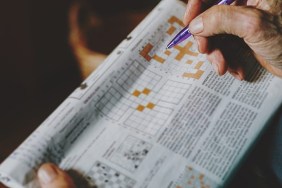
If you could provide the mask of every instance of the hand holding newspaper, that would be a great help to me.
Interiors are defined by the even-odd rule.
[[[0,166],[0,181],[11,187],[38,187],[36,176],[37,169],[42,163],[49,162],[55,163],[65,170],[71,169],[79,172],[88,180],[99,187],[152,188],[160,187],[165,188],[203,187],[216,188],[224,186],[257,138],[264,129],[267,123],[282,101],[281,91],[282,85],[282,79],[273,76],[260,67],[243,49],[237,55],[250,65],[249,82],[235,80],[230,74],[220,77],[215,74],[205,56],[198,53],[197,48],[192,37],[188,40],[176,46],[172,49],[166,49],[166,45],[183,26],[181,19],[186,7],[178,0],[163,0],[137,28],[118,46],[101,66],[73,92],[44,123],[23,142]]]

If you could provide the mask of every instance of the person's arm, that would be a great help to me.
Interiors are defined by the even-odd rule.
[[[200,0],[189,0],[186,13],[184,17],[184,23],[189,26],[190,31],[194,35],[199,47],[199,52],[206,53],[208,58],[212,63],[219,75],[223,74],[228,70],[232,74],[239,79],[244,79],[244,73],[241,65],[235,67],[230,67],[225,55],[220,48],[218,48],[210,42],[210,37],[220,34],[231,34],[242,38],[247,45],[251,48],[260,64],[270,72],[278,76],[282,77],[282,0],[247,0],[242,6],[214,6],[203,12],[204,3]]]

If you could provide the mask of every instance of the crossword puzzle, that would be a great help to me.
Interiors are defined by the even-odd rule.
[[[131,65],[125,68],[126,69],[120,76],[117,80],[118,89],[112,87],[106,92],[103,95],[96,104],[97,109],[105,115],[111,119],[118,120],[126,113],[128,109],[136,109],[140,111],[145,110],[141,108],[146,108],[152,110],[154,109],[156,104],[158,100],[156,96],[156,92],[152,91],[160,81],[162,77],[148,70],[141,64],[134,60]],[[147,104],[143,106],[142,103],[146,102]],[[124,94],[120,93],[123,92]]]
[[[204,73],[203,69],[205,65],[203,56],[197,52],[197,48],[192,39],[192,38],[188,39],[182,43],[174,47],[173,50],[169,49],[163,50],[166,49],[165,44],[160,44],[160,39],[153,36],[143,48],[139,53],[145,60],[171,74],[183,77],[184,78],[200,79]],[[168,24],[165,28],[167,35],[173,36],[180,28],[184,27],[181,20],[174,16],[172,16],[167,21]]]
[[[215,187],[215,183],[214,183],[208,178],[203,174],[193,169],[193,168],[189,166],[187,167],[186,167],[183,173],[179,178],[175,186],[173,187],[178,188],[208,188]]]
[[[123,123],[125,127],[131,128],[151,136],[156,135],[160,129],[164,126],[173,111],[170,106],[179,104],[191,86],[190,84],[182,83],[177,81],[169,80],[165,82],[159,82],[162,80],[162,76],[153,72],[137,61],[132,61],[131,64],[123,68],[123,72],[116,79],[116,85],[111,87],[100,97],[95,106],[104,115],[114,120],[121,120],[125,116]]]
[[[162,83],[163,76],[154,72],[146,66],[147,62],[160,69],[168,73],[186,78],[199,80],[203,75],[206,64],[204,59],[201,60],[202,56],[197,52],[197,48],[191,38],[180,45],[175,46],[173,51],[166,49],[166,43],[165,39],[167,35],[172,36],[183,27],[182,22],[176,16],[171,16],[164,25],[159,26],[146,43],[138,54],[146,60],[146,62],[141,62],[133,60],[125,66],[121,68],[122,72],[115,80],[117,84],[109,88],[100,98],[95,105],[99,111],[110,119],[122,121],[122,125],[128,128],[132,128],[147,135],[152,136],[156,135],[159,131],[167,122],[170,116],[173,112],[173,105],[178,105],[191,86],[190,84],[182,83],[171,80]]]
[[[152,147],[152,145],[144,141],[139,139],[132,136],[128,136],[115,152],[112,153],[112,156],[110,156],[110,161],[132,172],[133,172],[138,169],[138,168],[149,152]]]
[[[103,114],[112,119],[117,120],[121,119],[130,109],[129,114],[125,120],[124,125],[152,136],[156,135],[158,132],[164,125],[173,111],[171,108],[167,107],[162,103],[175,104],[173,105],[179,104],[191,86],[190,84],[181,83],[176,81],[169,80],[156,90],[155,88],[161,78],[160,76],[148,70],[143,70],[144,67],[140,66],[135,63],[128,67],[125,71],[117,80],[119,87],[119,89],[112,87],[101,97],[96,106]],[[131,69],[133,65],[135,68],[139,67],[138,70]],[[140,75],[142,71],[147,71],[148,73],[144,72]],[[122,95],[120,90],[124,90]],[[138,77],[137,81],[134,76]],[[146,79],[150,76],[150,79]]]
[[[136,183],[136,181],[125,175],[106,165],[98,161],[97,161],[91,169],[87,174],[87,179],[93,181],[94,181],[95,185],[100,188],[133,188]]]

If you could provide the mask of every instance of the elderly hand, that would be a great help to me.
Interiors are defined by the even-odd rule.
[[[41,186],[41,188],[75,188],[75,185],[73,181],[69,175],[65,172],[53,164],[47,163],[48,164],[43,164],[39,169],[37,174],[38,176],[39,182]]]
[[[200,0],[189,0],[184,18],[184,22],[187,26],[189,23],[189,28],[198,43],[199,52],[205,53],[219,75],[223,75],[228,70],[232,75],[241,80],[244,79],[244,74],[243,65],[231,66],[232,62],[228,62],[224,49],[217,46],[215,44],[211,37],[220,34],[231,34],[240,37],[250,47],[258,61],[258,62],[270,72],[278,76],[282,77],[282,0],[244,0],[240,5],[237,1],[236,3],[241,6],[228,6],[226,5],[214,6],[201,13],[205,8],[205,3]]]

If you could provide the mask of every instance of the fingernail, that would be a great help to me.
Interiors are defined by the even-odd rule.
[[[193,34],[197,34],[203,31],[203,22],[202,17],[198,17],[196,18],[190,23],[189,28],[190,32]]]
[[[216,72],[219,76],[219,72],[218,65],[216,63],[212,63],[213,68]]]
[[[46,165],[42,167],[41,167],[38,172],[38,177],[40,182],[44,184],[48,184],[52,182],[55,178],[57,175],[57,173],[55,169],[50,165]]]

